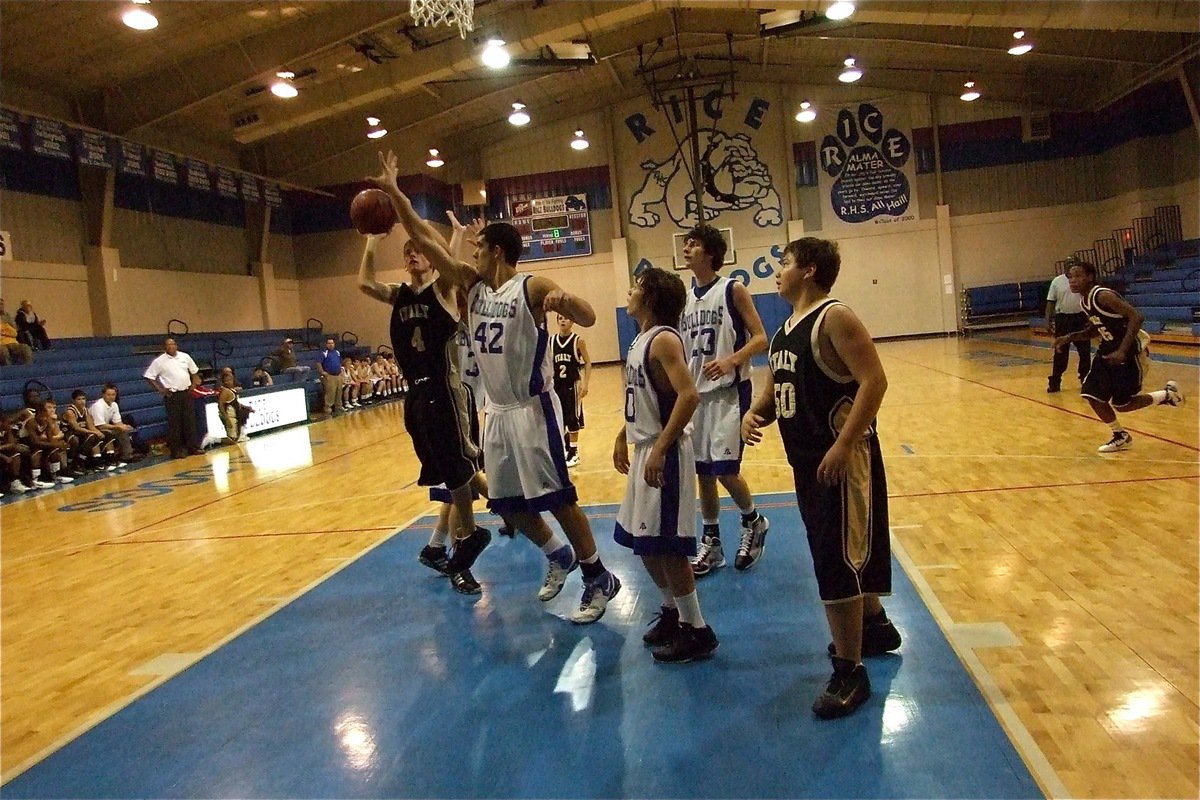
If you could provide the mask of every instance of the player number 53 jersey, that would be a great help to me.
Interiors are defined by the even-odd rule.
[[[705,363],[730,356],[746,343],[746,334],[743,322],[733,305],[733,287],[736,282],[729,278],[718,278],[706,288],[694,287],[689,291],[687,303],[680,322],[679,332],[683,339],[685,353],[698,391],[702,394],[722,387],[734,385],[743,380],[740,368],[713,381],[703,376],[702,370]]]

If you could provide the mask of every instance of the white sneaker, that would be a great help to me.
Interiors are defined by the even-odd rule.
[[[1163,404],[1175,407],[1181,406],[1185,404],[1186,398],[1179,390],[1177,382],[1170,380],[1165,385],[1166,398],[1164,400]]]
[[[115,465],[115,469],[119,469],[124,468],[128,466],[127,462],[120,461]]]
[[[700,577],[705,576],[714,570],[724,567],[726,563],[723,553],[723,546],[720,540],[704,536],[698,549],[697,554],[691,561],[694,577]]]
[[[1118,433],[1114,433],[1113,438],[1107,443],[1098,448],[1098,452],[1103,453],[1110,453],[1128,449],[1132,446],[1133,440],[1132,436],[1126,430]]]
[[[618,594],[621,588],[621,581],[612,573],[607,571],[594,582],[585,584],[583,593],[578,611],[569,618],[572,622],[578,624],[590,624],[596,622],[603,616],[608,602]]]
[[[54,488],[56,484],[52,481],[43,480],[40,476],[34,479],[34,488],[39,489]]]
[[[769,528],[769,521],[760,513],[757,518],[749,527],[743,526],[741,539],[734,563],[735,569],[739,571],[744,571],[754,566],[761,557],[765,547],[765,536]]]
[[[248,442],[249,440],[248,434],[243,433],[238,437],[237,442],[242,443]]]
[[[9,490],[16,493],[24,493],[32,490],[32,487],[25,486],[19,479],[15,479],[10,483]]]
[[[105,465],[104,470],[107,472],[115,471],[118,467],[112,463]]]
[[[55,481],[59,484],[64,484],[71,483],[74,481],[74,477],[66,476],[60,474],[55,476]]]
[[[578,562],[570,545],[565,545],[548,557],[548,567],[546,576],[537,596],[540,601],[546,602],[556,597],[561,591],[568,575],[578,567]]]
[[[578,466],[580,462],[580,458],[577,450],[574,454],[569,457],[566,461],[566,466],[569,468],[573,468]]]

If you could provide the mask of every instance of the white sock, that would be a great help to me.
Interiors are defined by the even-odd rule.
[[[50,471],[52,476],[57,475],[60,470],[60,464],[57,462],[52,462],[50,465]]]
[[[1115,420],[1109,424],[1111,429],[1117,434],[1123,433],[1124,429],[1119,420]]]
[[[40,468],[32,468],[32,478],[35,483],[40,477],[42,472]]]
[[[599,555],[598,550],[592,554],[593,556],[586,558],[580,558],[579,560],[581,564],[591,564],[596,563],[599,559]]]
[[[740,513],[744,516],[752,516],[756,515],[756,507],[752,499],[748,507],[739,507]]]
[[[542,551],[548,556],[560,549],[565,545],[565,542],[556,534],[552,532],[549,540],[541,546]]]
[[[680,621],[698,629],[705,627],[705,623],[701,614],[697,591],[694,590],[687,595],[674,598],[679,610]]]
[[[428,544],[433,547],[439,547],[444,548],[448,537],[448,530],[440,530],[435,527]]]
[[[1155,404],[1164,404],[1167,400],[1167,393],[1165,389],[1150,392],[1148,393]]]

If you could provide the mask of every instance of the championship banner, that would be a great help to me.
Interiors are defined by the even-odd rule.
[[[140,144],[119,138],[116,142],[116,163],[117,171],[122,174],[144,178],[147,174],[145,159],[145,148]]]
[[[152,176],[156,181],[172,185],[178,185],[178,174],[175,157],[172,153],[160,150],[153,150],[151,158],[152,168]]]
[[[111,151],[111,138],[97,132],[79,130],[75,132],[75,151],[77,163],[83,166],[89,166],[107,169],[114,167],[114,161]]]
[[[30,132],[30,149],[38,155],[65,160],[71,160],[71,151],[67,127],[64,123],[33,117]]]
[[[0,149],[15,150],[23,150],[22,124],[20,116],[14,112],[4,109],[0,109]]]
[[[239,181],[242,199],[248,202],[256,203],[261,202],[261,197],[258,179],[253,175],[242,174]]]
[[[272,208],[279,208],[282,204],[282,197],[279,185],[273,183],[263,182],[263,195],[268,206]]]
[[[818,151],[819,187],[822,200],[822,232],[834,236],[863,232],[872,226],[911,222],[917,219],[915,196],[915,160],[912,156],[912,129],[908,109],[891,105],[882,110],[869,102],[839,109],[832,117],[833,128],[825,127]]]
[[[222,198],[233,200],[241,200],[241,197],[238,190],[237,177],[234,172],[225,167],[217,166],[215,169],[215,180],[217,192]]]
[[[208,165],[204,162],[189,158],[184,161],[186,184],[190,189],[205,191],[212,191],[212,183]]]

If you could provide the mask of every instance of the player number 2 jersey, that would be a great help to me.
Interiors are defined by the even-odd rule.
[[[528,300],[528,281],[533,276],[518,273],[496,290],[482,280],[471,289],[468,299],[471,342],[488,402],[494,407],[501,408],[519,405],[546,391],[550,385],[552,369],[548,351],[548,334],[544,326],[536,322]]]
[[[683,339],[685,352],[698,392],[702,394],[718,388],[734,385],[743,380],[740,368],[713,381],[703,376],[702,369],[705,363],[730,356],[746,343],[746,333],[743,321],[733,305],[733,279],[720,277],[707,287],[693,287],[688,293],[687,305],[681,318],[679,332]]]

